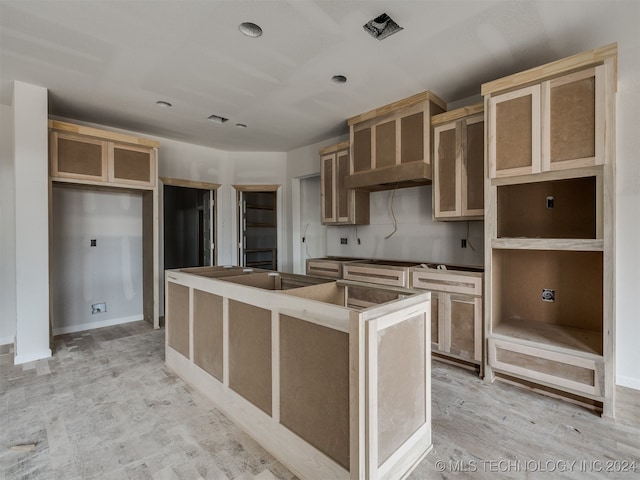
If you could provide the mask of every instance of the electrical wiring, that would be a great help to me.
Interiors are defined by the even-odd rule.
[[[471,222],[467,221],[466,236],[466,242],[472,250],[473,251],[475,252],[475,249],[469,239],[470,227],[470,223]]]
[[[391,215],[393,219],[394,225],[394,229],[390,234],[385,237],[385,240],[389,238],[394,234],[396,233],[397,229],[397,220],[394,213],[393,206],[394,197],[398,186],[397,182],[392,192],[390,200],[390,209]]]

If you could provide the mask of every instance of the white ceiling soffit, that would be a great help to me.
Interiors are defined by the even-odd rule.
[[[226,150],[241,151],[287,151],[346,133],[346,118],[429,89],[449,103],[479,95],[481,83],[575,53],[616,41],[616,22],[602,19],[624,18],[624,8],[637,13],[637,3],[601,1],[506,1],[500,0],[348,1],[342,0],[220,1],[74,1],[0,0],[0,101],[11,104],[11,81],[18,80],[49,88],[50,114]],[[385,12],[403,29],[379,42],[362,29],[365,23]],[[254,22],[264,30],[261,37],[249,38],[238,30],[242,22]],[[207,120],[212,114],[230,120],[221,124]],[[340,84],[331,80],[334,75],[346,75],[348,82]],[[159,108],[156,101],[170,102],[171,108]]]

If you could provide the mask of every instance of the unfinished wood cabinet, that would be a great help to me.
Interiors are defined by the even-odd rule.
[[[483,220],[484,211],[484,105],[480,104],[459,109],[434,116],[431,121],[434,132],[433,177],[433,215],[435,220]]]
[[[489,125],[489,160],[490,176],[485,187],[485,203],[489,213],[485,221],[486,290],[485,295],[486,379],[505,378],[554,395],[560,395],[601,411],[607,417],[615,416],[615,316],[614,312],[615,178],[615,71],[617,49],[615,44],[565,59],[483,85]]]
[[[470,363],[476,365],[481,371],[482,353],[483,323],[483,305],[482,301],[483,287],[483,272],[479,269],[438,269],[433,266],[419,266],[411,269],[411,287],[415,289],[424,289],[432,292],[432,353],[452,359],[461,361],[466,364]]]
[[[350,163],[349,142],[343,142],[338,144],[326,147],[320,150],[321,166],[321,222],[326,225],[340,225],[349,224],[364,225],[369,224],[369,192],[351,190],[345,184],[350,171]]]
[[[429,314],[430,293],[378,286],[376,290],[387,294],[373,298],[367,309],[349,307],[352,289],[362,288],[356,283],[274,272],[254,273],[236,269],[237,277],[218,266],[198,269],[166,271],[166,291],[167,333],[165,355],[167,367],[211,399],[229,418],[266,448],[301,479],[381,480],[405,478],[431,448],[431,376]]]
[[[62,122],[50,121],[50,176],[58,181],[70,180],[75,183],[101,184],[117,186],[129,186],[154,188],[157,183],[157,142],[126,135],[117,134],[88,127],[83,127]]]
[[[430,91],[421,93],[348,119],[350,130],[350,136],[352,163],[349,177],[346,183],[348,188],[371,191],[431,184],[431,155],[432,139],[430,123],[431,116],[446,111],[446,103]]]
[[[525,80],[536,83],[511,91],[501,93],[497,90],[505,86],[500,80],[486,84],[483,93],[488,104],[489,139],[488,164],[491,178],[498,178],[598,165],[606,163],[605,128],[608,107],[614,94],[614,74],[615,67],[613,58],[600,58],[600,64],[585,63],[581,69],[580,64],[568,67],[564,72],[557,71],[536,80],[541,75],[533,69]],[[604,55],[609,55],[609,46],[601,50]]]
[[[122,133],[63,122],[50,120],[48,125],[49,129],[49,187],[51,192],[53,184],[90,190],[123,191],[142,195],[142,215],[143,229],[142,234],[143,314],[146,321],[159,328],[159,276],[158,265],[159,253],[158,230],[157,153],[159,145],[156,141]]]

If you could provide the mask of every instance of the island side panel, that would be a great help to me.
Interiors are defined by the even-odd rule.
[[[168,300],[167,305],[167,341],[169,346],[187,358],[190,358],[189,345],[190,330],[189,325],[189,287],[169,282],[167,284],[167,296]]]
[[[272,413],[272,371],[271,350],[272,346],[271,335],[271,311],[234,300],[229,300],[229,387],[269,415]]]
[[[349,339],[348,334],[293,317],[280,314],[280,420],[282,424],[327,455],[345,468],[349,469]]]
[[[427,422],[425,407],[427,392],[425,366],[425,357],[430,354],[429,346],[425,344],[425,323],[422,315],[420,315],[382,330],[378,334],[378,465],[382,465],[399,447]]]
[[[223,300],[221,296],[194,289],[193,318],[194,340],[194,363],[220,381],[223,382]]]

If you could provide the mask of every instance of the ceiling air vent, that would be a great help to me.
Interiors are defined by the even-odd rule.
[[[366,23],[363,27],[370,35],[379,40],[381,40],[403,29],[385,13]]]
[[[230,119],[217,115],[213,114],[208,117],[208,121],[209,120],[215,123],[222,124],[228,121]]]

